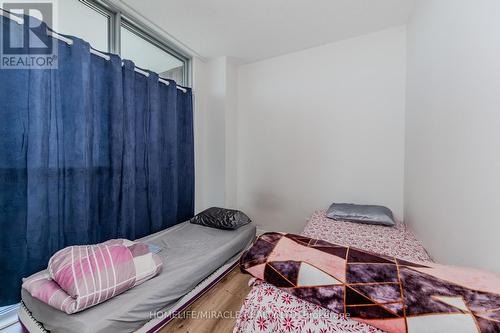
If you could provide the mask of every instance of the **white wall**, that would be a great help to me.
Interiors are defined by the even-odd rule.
[[[217,61],[204,62],[198,58],[193,58],[193,67],[194,115],[195,149],[195,211],[198,212],[209,207],[224,205],[225,170],[224,166],[225,160],[225,137],[224,133],[225,119],[225,110],[220,101],[224,84],[220,79],[219,72],[223,66]]]
[[[231,58],[226,58],[226,71],[225,75],[226,83],[226,119],[225,117],[226,154],[225,173],[226,171],[225,202],[225,206],[229,208],[237,208],[237,169],[238,147],[237,141],[238,139],[238,124],[237,119],[238,97],[238,66]]]
[[[406,133],[406,176],[405,193],[406,221],[410,223],[431,253],[438,261],[462,265],[483,267],[500,272],[500,263],[498,259],[500,226],[500,96],[500,2],[496,0],[419,0],[408,28],[408,83]]]
[[[196,57],[193,61],[193,88],[195,95],[195,133],[196,189],[195,207],[196,213],[212,206],[227,207],[236,207],[236,159],[237,153],[236,141],[237,125],[236,121],[237,97],[237,65],[230,59],[226,57],[220,57],[205,62]]]
[[[237,162],[237,206],[250,215],[256,223],[266,229],[298,232],[302,230],[306,219],[314,210],[326,208],[332,201],[380,204],[390,207],[399,218],[403,215],[404,129],[406,67],[406,30],[404,26],[391,29],[242,66],[239,71]]]

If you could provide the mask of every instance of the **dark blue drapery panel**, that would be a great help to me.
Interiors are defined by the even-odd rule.
[[[188,88],[186,93],[179,91],[173,81],[168,85],[159,82],[157,74],[150,72],[148,77],[135,72],[133,63],[110,54],[110,61],[91,54],[87,43],[72,36],[73,46],[53,39],[59,50],[57,70],[0,70],[0,305],[11,304],[19,300],[21,279],[46,267],[48,259],[58,250],[69,245],[95,243],[114,238],[135,239],[158,231],[192,217],[194,209],[194,155],[192,93]]]
[[[179,195],[178,201],[178,218],[181,220],[186,220],[192,217],[194,209],[194,191],[193,180],[195,176],[194,161],[194,149],[193,116],[192,91],[190,89],[185,93],[177,90],[177,110],[191,110],[191,112],[177,112],[177,153],[179,157],[179,169],[177,187]]]

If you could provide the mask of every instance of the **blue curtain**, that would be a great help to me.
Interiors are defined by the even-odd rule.
[[[72,36],[73,46],[54,39],[58,49],[58,70],[0,70],[0,305],[11,304],[19,301],[21,278],[45,268],[50,257],[58,250],[68,245],[96,243],[113,238],[135,239],[161,230],[192,217],[194,208],[194,155],[192,93],[179,91],[172,80],[169,85],[159,82],[157,73],[150,72],[148,77],[135,72],[133,63],[111,54],[109,61],[90,53],[89,44]],[[3,17],[2,24],[8,24],[8,20]]]

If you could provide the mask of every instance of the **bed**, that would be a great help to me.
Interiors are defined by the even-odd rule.
[[[163,248],[158,254],[163,260],[163,270],[158,276],[103,303],[78,313],[68,315],[37,300],[24,290],[22,290],[22,306],[19,316],[25,330],[31,333],[49,331],[54,333],[65,332],[155,332],[169,321],[174,311],[181,311],[184,306],[200,295],[233,267],[239,255],[254,239],[256,230],[251,224],[230,231],[211,228],[185,222],[139,240]]]
[[[234,333],[269,332],[294,332],[315,333],[344,332],[377,333],[381,331],[371,326],[351,320],[347,320],[319,306],[304,301],[265,282],[256,282],[243,304],[234,328]],[[405,224],[399,223],[394,227],[388,227],[336,221],[327,218],[324,211],[317,211],[310,218],[302,234],[308,237],[320,239],[341,245],[357,247],[366,250],[383,254],[397,256],[402,259],[424,262],[432,261],[425,249]]]

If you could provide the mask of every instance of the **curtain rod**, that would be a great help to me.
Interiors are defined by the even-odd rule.
[[[72,45],[73,41],[72,40],[57,33],[51,30],[47,29],[47,33],[53,37],[58,39],[68,44],[68,45]],[[100,57],[108,61],[110,60],[110,56],[106,54],[100,52],[90,47],[90,53]],[[136,67],[134,67],[134,71],[147,77],[149,77],[149,73]],[[167,84],[165,85],[170,85],[170,82],[161,78],[157,79],[162,83]],[[176,86],[177,89],[185,93],[188,91],[184,88],[179,86]]]
[[[73,40],[57,33],[47,28],[47,34],[54,38],[62,41],[69,45],[73,45]],[[8,12],[0,8],[0,12],[3,16],[15,21],[15,22],[19,24],[23,24],[24,20],[19,17]],[[100,52],[90,47],[90,53],[103,58],[108,61],[110,60],[110,56],[106,54]],[[149,77],[149,73],[134,66],[134,71],[147,77]],[[170,85],[170,82],[161,78],[157,79],[162,83],[166,85]],[[179,86],[176,86],[177,89],[185,93],[187,92],[187,89]]]

